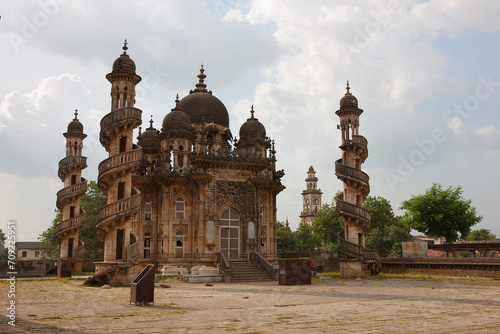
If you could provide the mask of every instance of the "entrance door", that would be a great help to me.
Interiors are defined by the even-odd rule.
[[[225,255],[228,260],[239,260],[239,216],[237,212],[230,208],[228,210],[224,211],[221,215],[220,251]]]
[[[179,259],[179,258],[183,258],[184,242],[184,237],[183,233],[179,231],[179,232],[176,233],[175,252],[175,257]]]

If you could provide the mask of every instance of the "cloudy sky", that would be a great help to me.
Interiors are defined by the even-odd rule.
[[[448,186],[463,186],[463,195],[472,201],[484,220],[474,228],[487,228],[500,236],[500,206],[496,201],[500,180],[498,173],[500,162],[500,37],[500,2],[495,0],[363,1],[304,1],[300,0],[130,1],[5,0],[0,3],[0,67],[0,228],[5,231],[10,218],[18,221],[18,241],[35,240],[50,224],[54,216],[56,194],[63,186],[57,175],[57,162],[65,156],[65,139],[62,135],[77,108],[88,137],[83,144],[89,167],[83,173],[88,180],[97,180],[97,165],[107,156],[98,139],[100,118],[110,111],[110,85],[105,78],[115,60],[121,53],[124,39],[128,39],[128,53],[137,65],[137,72],[143,79],[138,88],[137,107],[143,110],[143,125],[153,116],[156,128],[173,106],[176,93],[182,98],[194,87],[200,64],[204,63],[207,87],[224,102],[230,113],[231,130],[237,137],[240,125],[249,117],[250,106],[255,105],[255,115],[266,127],[269,136],[275,140],[279,169],[284,169],[286,190],[278,196],[278,220],[288,219],[293,229],[298,226],[306,175],[310,164],[316,169],[324,202],[330,203],[341,185],[334,174],[334,161],[341,156],[336,111],[348,80],[363,112],[360,121],[360,133],[369,141],[369,156],[362,168],[370,175],[371,195],[386,197],[398,214],[401,202],[423,192],[435,182]]]

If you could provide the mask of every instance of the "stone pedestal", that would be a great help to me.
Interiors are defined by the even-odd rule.
[[[368,264],[364,264],[361,260],[351,259],[340,259],[340,268],[341,278],[350,278],[357,277],[370,276],[371,272],[368,267]]]

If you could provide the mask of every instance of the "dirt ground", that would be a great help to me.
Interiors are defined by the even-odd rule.
[[[215,283],[211,286],[169,280],[170,288],[155,287],[155,305],[145,306],[130,305],[130,287],[113,287],[109,289],[82,286],[83,280],[18,280],[16,290],[16,328],[7,324],[6,311],[8,283],[1,281],[0,333],[225,333],[229,332],[242,333],[498,333],[500,325],[500,280],[488,278],[431,277],[414,276],[404,278],[395,276],[366,279],[341,279],[328,276],[314,279],[312,285],[292,286],[281,286],[276,282],[254,283]]]

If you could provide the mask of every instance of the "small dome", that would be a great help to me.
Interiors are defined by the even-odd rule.
[[[78,134],[83,134],[83,130],[84,128],[82,123],[77,119],[78,112],[79,111],[75,110],[75,117],[68,125],[67,129],[67,133]]]
[[[178,103],[178,99],[176,99],[177,104],[175,108],[170,111],[165,117],[162,124],[162,135],[167,135],[171,137],[175,137],[189,135],[194,135],[194,128],[191,123],[190,117],[178,107],[180,103]]]
[[[153,121],[151,118],[150,122],[150,126],[144,133],[140,133],[138,137],[137,136],[138,142],[137,144],[143,148],[143,152],[147,154],[155,154],[160,151],[161,145],[159,139],[159,132],[153,126]]]
[[[203,67],[203,65],[200,70],[200,74],[198,74],[199,82],[194,90],[190,91],[190,94],[183,98],[179,103],[179,108],[188,115],[193,124],[212,123],[226,127],[229,127],[229,115],[227,110],[223,103],[219,99],[212,95],[212,91],[207,91],[204,81],[205,76]]]
[[[347,91],[345,95],[340,101],[340,109],[357,109],[358,107],[358,101],[356,97],[352,95],[349,91],[350,87],[349,86],[349,82],[347,82],[347,88],[346,86]]]
[[[309,173],[314,173],[315,171],[313,167],[314,166],[310,166],[308,172]]]
[[[134,62],[129,56],[126,52],[127,48],[128,50],[126,39],[123,48],[124,52],[114,61],[113,66],[112,74],[136,74],[136,66]]]
[[[251,108],[251,117],[240,127],[239,134],[240,138],[240,142],[245,143],[249,143],[256,142],[265,143],[267,138],[266,137],[266,130],[264,126],[259,122],[257,118],[254,117],[253,105]]]

